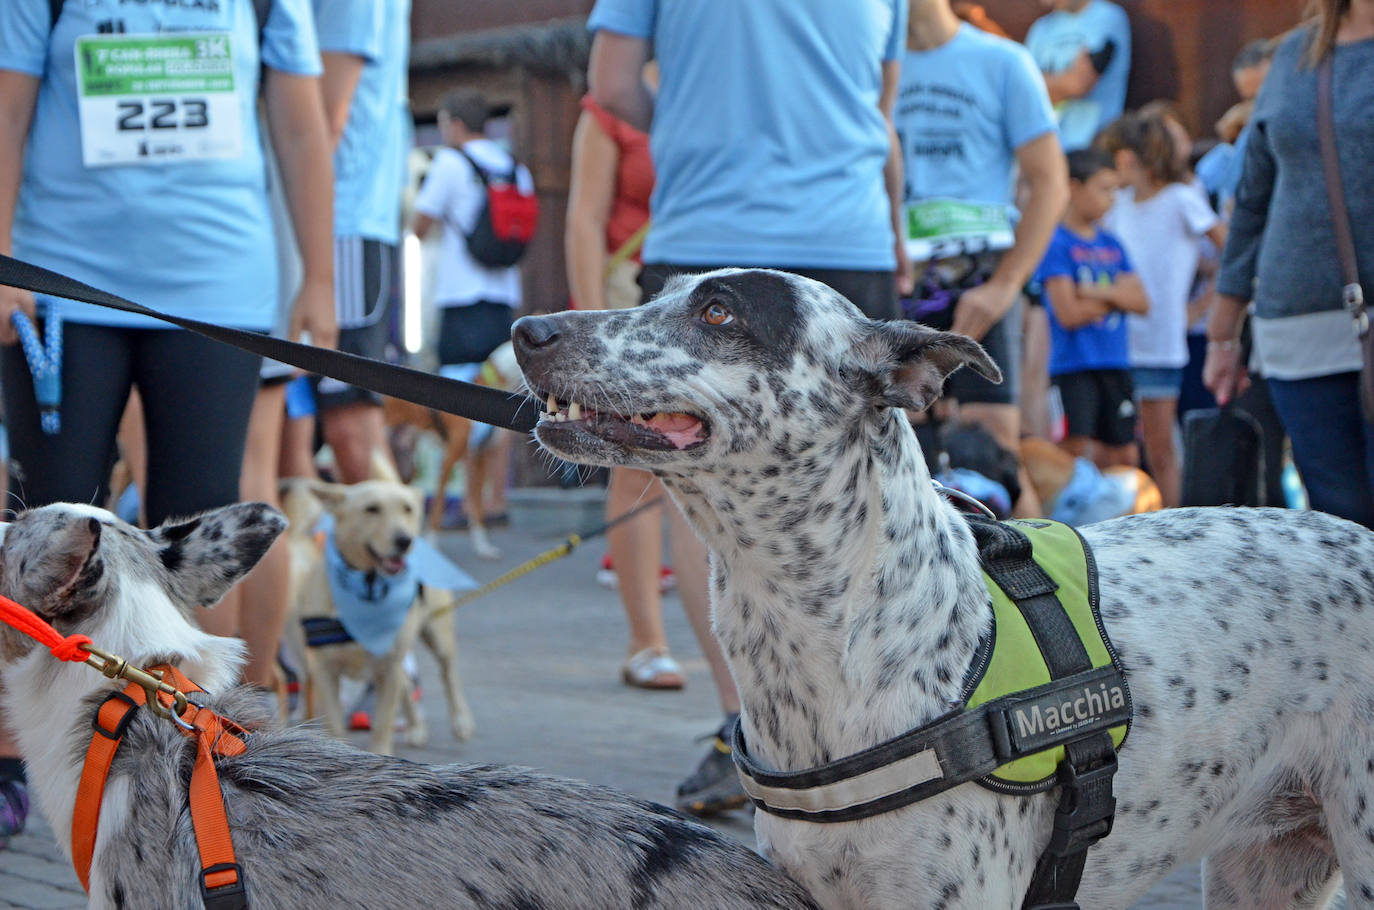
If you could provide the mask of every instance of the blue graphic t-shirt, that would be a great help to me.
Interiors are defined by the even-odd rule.
[[[889,132],[879,107],[883,62],[900,59],[906,36],[908,0],[597,0],[587,27],[652,40],[662,76],[651,129],[651,149],[658,177],[651,202],[653,226],[644,246],[643,260],[656,263],[797,266],[889,271],[895,264],[891,209],[882,171],[890,150]]]
[[[47,0],[0,0],[0,68],[33,76],[40,81],[26,148],[13,229],[14,255],[171,314],[252,330],[270,330],[277,314],[277,255],[269,207],[266,170],[256,113],[261,65],[295,75],[318,76],[320,61],[309,0],[275,0],[260,31],[250,0],[217,0],[193,3],[138,3],[98,0],[65,3],[54,25]],[[166,329],[168,324],[147,317],[65,301],[60,309],[67,322]]]
[[[1117,310],[1086,326],[1071,330],[1064,328],[1056,318],[1046,290],[1044,303],[1049,315],[1051,334],[1050,372],[1052,376],[1090,370],[1130,368],[1129,332],[1125,314]],[[1042,288],[1052,277],[1068,277],[1078,285],[1091,284],[1109,285],[1121,274],[1134,272],[1125,251],[1115,237],[1100,228],[1090,241],[1059,225],[1035,276]]]
[[[981,249],[1010,249],[1017,214],[1013,206],[1016,153],[1023,145],[1055,130],[1054,117],[1042,76],[1027,51],[1018,44],[963,24],[953,38],[935,49],[905,52],[894,119],[904,159],[907,247],[915,262],[959,254],[970,243]]]
[[[1091,0],[1078,12],[1062,10],[1051,13],[1034,22],[1027,35],[1026,44],[1041,71],[1055,75],[1071,67],[1082,51],[1098,55],[1111,46],[1110,60],[1089,93],[1081,98],[1062,101],[1056,105],[1062,143],[1066,151],[1088,147],[1100,130],[1121,116],[1124,109],[1131,58],[1131,31],[1127,15],[1121,7],[1107,0]]]

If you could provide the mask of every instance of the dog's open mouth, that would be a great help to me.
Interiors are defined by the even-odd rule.
[[[406,557],[404,553],[389,555],[382,555],[368,543],[367,548],[370,554],[376,561],[381,572],[386,575],[397,575],[404,571],[406,564]]]
[[[577,431],[593,436],[600,440],[628,448],[668,451],[690,449],[705,443],[709,436],[709,426],[702,418],[683,412],[661,412],[639,413],[628,416],[616,413],[594,410],[575,401],[561,402],[551,393],[544,395],[547,410],[540,418],[540,428]]]

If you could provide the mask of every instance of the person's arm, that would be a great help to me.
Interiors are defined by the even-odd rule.
[[[12,70],[0,70],[0,251],[7,255],[12,254],[12,227],[22,176],[23,157],[40,83],[39,77]],[[32,317],[36,314],[33,293],[19,289],[5,287],[0,289],[0,344],[9,345],[17,342],[17,335],[11,323],[12,313],[21,309]]]
[[[588,71],[589,91],[596,103],[623,121],[645,132],[649,131],[653,115],[654,99],[643,79],[643,68],[650,58],[651,45],[648,39],[635,37],[601,29],[596,32],[593,42]]]
[[[1028,187],[1027,201],[1015,233],[1015,244],[1003,256],[995,272],[985,284],[964,292],[956,306],[952,330],[978,340],[1011,309],[1017,297],[1041,260],[1068,202],[1068,177],[1066,161],[1056,133],[1050,131],[1018,147],[1016,155],[1022,176]]]
[[[1069,67],[1057,73],[1045,73],[1044,79],[1052,103],[1057,104],[1062,101],[1082,98],[1091,92],[1096,85],[1101,73],[1094,65],[1092,55],[1084,48]]]
[[[1045,280],[1044,284],[1046,300],[1059,324],[1067,330],[1074,330],[1091,324],[1111,313],[1113,308],[1105,301],[1086,295],[1070,276],[1058,275]]]
[[[424,239],[435,223],[436,219],[422,212],[417,211],[412,218],[411,229],[414,234],[421,239]]]
[[[302,261],[303,281],[291,311],[289,338],[298,339],[303,331],[309,331],[313,345],[335,347],[338,333],[334,299],[333,246],[333,176],[332,159],[319,81],[316,77],[296,75],[267,67],[264,90],[268,123],[282,173],[282,185]]]
[[[585,109],[580,117],[574,134],[570,188],[565,238],[565,254],[568,280],[573,300],[579,309],[598,310],[605,309],[606,228],[614,198],[616,177],[620,158],[618,146],[599,124],[595,115]]]
[[[884,181],[888,196],[895,244],[897,290],[900,296],[907,297],[914,292],[914,269],[906,245],[905,205],[904,201],[905,185],[903,153],[894,122],[894,114],[900,79],[900,61],[892,60],[882,62],[882,85],[879,106],[885,122],[889,141],[889,153],[884,166]]]
[[[366,63],[364,58],[355,54],[326,51],[321,54],[323,69],[321,85],[331,150],[337,148],[347,125],[351,103]]]
[[[1149,311],[1149,301],[1143,284],[1137,274],[1127,272],[1123,272],[1118,274],[1110,285],[1085,285],[1078,288],[1079,296],[1104,304],[1110,309],[1141,315]]]

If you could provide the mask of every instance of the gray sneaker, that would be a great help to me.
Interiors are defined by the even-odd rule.
[[[719,730],[707,737],[711,742],[709,750],[692,774],[678,787],[674,806],[681,812],[699,816],[707,816],[738,808],[748,804],[749,800],[742,787],[732,757],[732,751],[728,742],[738,715],[730,715]]]

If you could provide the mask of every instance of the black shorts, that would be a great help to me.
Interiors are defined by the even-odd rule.
[[[1066,420],[1068,437],[1088,437],[1105,445],[1119,446],[1134,442],[1137,416],[1132,378],[1129,370],[1091,370],[1062,374],[1052,377],[1052,383],[1060,398]]]
[[[795,274],[821,282],[843,295],[873,319],[887,320],[899,318],[896,289],[895,274],[891,271],[782,267],[775,267],[780,271]],[[681,274],[699,274],[731,266],[676,265],[656,263],[645,265],[640,272],[641,304],[646,303],[660,293],[669,278]]]
[[[514,319],[514,308],[508,304],[480,301],[469,305],[443,307],[442,312],[438,348],[439,363],[445,365],[484,362],[496,349],[511,338],[511,329]]]
[[[338,350],[377,360],[386,360],[396,302],[399,298],[399,247],[373,239],[353,236],[335,238],[334,254],[336,314],[340,328]],[[317,406],[321,411],[358,403],[380,405],[383,399],[377,393],[325,377],[317,377],[315,383]]]
[[[0,370],[6,424],[15,471],[9,477],[9,502],[32,508],[59,501],[102,503],[107,496],[117,431],[132,386],[137,385],[142,399],[147,449],[147,490],[143,490],[145,513],[150,525],[239,501],[240,474],[250,413],[256,396],[259,357],[181,329],[133,329],[67,322],[63,328],[61,432],[52,436],[41,431],[31,375],[19,346],[0,346]]]

